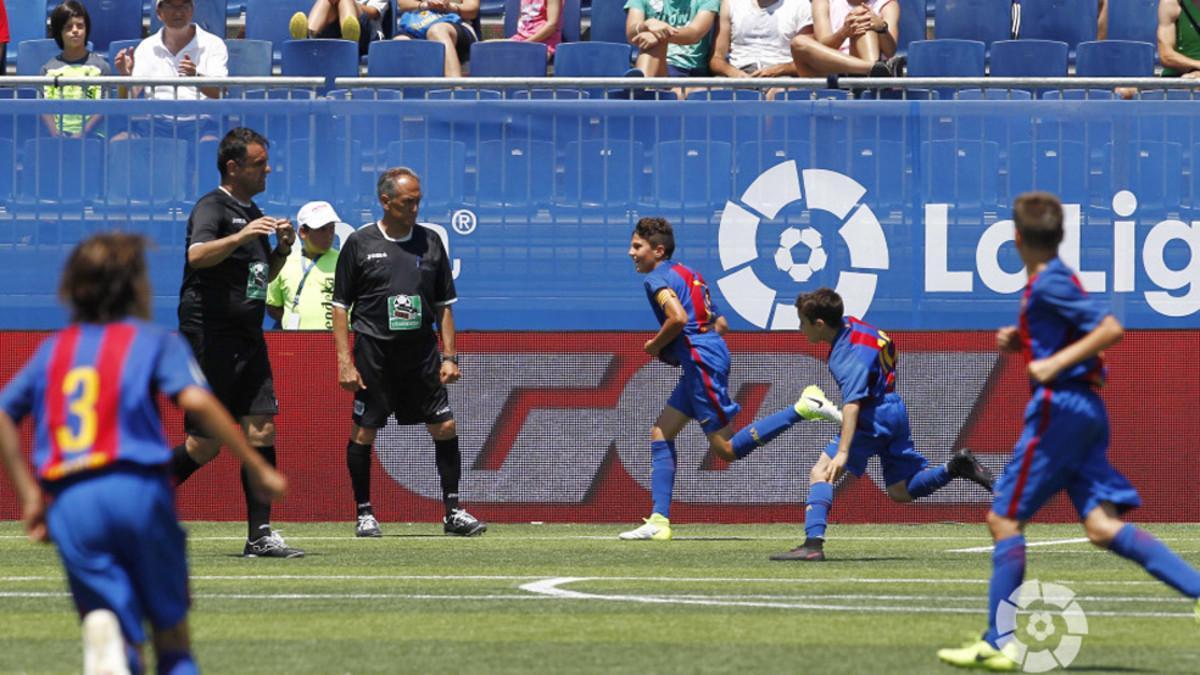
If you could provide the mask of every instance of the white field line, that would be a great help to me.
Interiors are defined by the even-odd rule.
[[[1033,547],[1063,545],[1071,544],[1086,543],[1090,541],[1085,537],[1072,538],[1032,542],[1026,543],[1026,547]],[[953,549],[949,549],[945,552],[952,553],[975,553],[990,552],[994,550],[994,545],[987,546]]]
[[[733,533],[714,532],[706,535],[686,536],[674,536],[672,541],[791,541],[802,539],[802,533],[791,535],[746,536]],[[898,534],[887,536],[835,536],[830,539],[841,541],[962,541],[991,539],[985,535],[947,536],[905,536]],[[617,535],[531,535],[510,538],[531,541],[617,541]],[[306,536],[288,534],[287,539],[301,541],[354,541],[364,546],[378,545],[378,540],[369,538],[357,538],[351,535],[339,536]],[[188,536],[188,541],[246,541],[242,536]],[[1200,537],[1158,537],[1165,542],[1200,542]],[[457,542],[458,538],[431,535],[420,537],[433,541]],[[1071,540],[1048,540],[1031,542],[1026,545],[1049,545],[1076,541]],[[965,549],[951,549],[946,552],[977,552],[990,551],[992,546]],[[27,535],[0,535],[0,540],[27,540]],[[397,535],[383,539],[406,539],[415,535]],[[511,539],[504,537],[488,537],[492,539]]]
[[[827,578],[760,578],[704,577],[628,576],[591,576],[586,579],[601,581],[640,581],[670,583],[755,583],[808,585],[835,582],[872,584],[988,585],[990,579],[914,578]],[[548,579],[545,575],[331,575],[324,574],[304,575],[286,575],[263,574],[259,575],[191,575],[192,581],[240,581],[253,580],[262,582],[303,580],[328,581],[520,581]],[[1044,579],[1047,581],[1076,586],[1161,586],[1161,582],[1150,580],[1129,581]],[[62,581],[62,576],[0,576],[0,582],[47,581]]]
[[[587,593],[565,589],[559,586],[582,581],[591,581],[595,579],[590,577],[557,577],[524,584],[520,588],[531,593],[542,594],[562,599],[627,602],[647,604],[672,604],[714,606],[814,610],[854,612],[966,614],[980,614],[980,608],[874,605],[847,605],[801,602],[741,600],[718,597],[693,597],[617,594],[601,594]],[[1194,612],[1136,612],[1090,611],[1087,616],[1193,618]]]

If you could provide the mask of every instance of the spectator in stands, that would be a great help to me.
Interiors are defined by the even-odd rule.
[[[900,6],[896,0],[812,0],[813,28],[813,38],[821,44],[839,51],[857,62],[852,70],[839,69],[835,72],[869,73],[877,62],[891,58],[896,52],[899,28]],[[801,49],[802,61],[819,60],[802,42]],[[801,41],[809,39],[801,35]],[[793,54],[797,47],[793,43]]]
[[[720,0],[628,0],[625,5],[627,12],[626,33],[628,41],[640,50],[635,66],[649,77],[687,77],[708,75],[711,30],[719,14]]]
[[[1107,39],[1107,24],[1108,20],[1107,9],[1107,0],[1098,0],[1098,13],[1097,40],[1103,40]]]
[[[441,42],[445,47],[445,77],[462,78],[462,66],[469,58],[471,45],[478,40],[480,35],[478,22],[479,0],[397,0],[401,15],[397,26],[400,33],[393,39],[426,39]]]
[[[62,52],[45,63],[41,68],[40,74],[44,76],[63,77],[90,77],[111,75],[111,71],[105,59],[87,48],[91,27],[90,17],[85,7],[76,0],[68,0],[55,8],[51,14],[50,23],[51,34]],[[51,136],[84,137],[92,133],[102,119],[101,115],[64,114],[45,114],[41,117]],[[97,85],[83,86],[44,86],[44,94],[46,99],[99,99],[102,95],[102,88]]]
[[[371,41],[383,39],[385,22],[392,21],[389,0],[366,0],[359,2],[352,0],[316,0],[307,16],[302,12],[297,12],[290,18],[289,31],[292,39],[320,38],[345,39],[359,43],[360,54],[366,54]]]
[[[563,0],[522,0],[516,33],[510,38],[515,41],[544,43],[547,47],[548,57],[552,57],[562,38],[561,16]]]
[[[336,227],[341,221],[331,204],[324,201],[310,201],[300,208],[297,217],[299,236],[303,243],[300,255],[290,255],[277,276],[267,287],[266,302],[266,313],[285,330],[332,330],[332,301],[338,250],[333,248]]]
[[[736,78],[749,77],[786,77],[798,75],[797,66],[793,61],[790,46],[791,41],[802,32],[812,35],[811,5],[809,0],[722,0],[714,45],[709,67],[712,75]]]
[[[193,22],[194,10],[193,0],[157,0],[156,11],[164,26],[159,31],[141,41],[135,49],[125,48],[117,54],[114,64],[118,74],[149,78],[227,77],[228,52],[223,39],[205,31]],[[151,125],[156,136],[206,140],[218,138],[218,128],[212,117],[200,115],[155,115],[148,121],[131,120],[131,130],[134,135],[151,135]],[[149,97],[155,100],[199,100],[203,98],[221,98],[221,88],[212,86],[154,86]],[[140,96],[140,88],[133,88],[132,97]],[[120,133],[114,140],[124,136]]]
[[[1168,77],[1200,78],[1200,10],[1188,0],[1159,0],[1157,37],[1159,60],[1163,66],[1162,75]]]
[[[4,0],[0,0],[0,76],[4,75],[6,71],[6,62],[7,44],[10,38],[8,23]]]
[[[878,61],[871,64],[814,40],[810,0],[722,0],[721,11],[710,67],[715,76],[740,77],[812,77],[838,73],[885,77],[893,74],[886,64]],[[773,98],[774,91],[767,98]]]

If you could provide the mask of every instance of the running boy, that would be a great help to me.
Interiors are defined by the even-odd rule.
[[[772,560],[820,561],[825,559],[823,548],[828,515],[834,495],[834,485],[847,470],[856,478],[863,475],[870,457],[878,454],[889,497],[895,502],[909,502],[932,494],[955,478],[966,478],[991,491],[993,476],[967,449],[960,449],[944,464],[931,468],[927,459],[914,449],[906,406],[896,391],[897,351],[890,338],[882,331],[853,317],[844,317],[844,302],[834,290],[823,288],[799,296],[796,302],[802,331],[808,341],[830,343],[829,368],[841,391],[843,403],[840,434],[832,439],[811,471],[805,523],[806,541],[794,550],[772,556]]]
[[[728,396],[730,355],[723,337],[728,325],[713,305],[707,284],[697,272],[671,259],[675,246],[672,226],[664,219],[650,217],[639,220],[632,236],[629,253],[638,272],[646,275],[644,288],[661,329],[643,347],[647,353],[683,370],[680,379],[651,431],[651,488],[654,511],[641,527],[619,534],[622,540],[671,540],[669,513],[676,467],[674,440],[691,419],[697,420],[708,438],[712,452],[731,462],[744,456],[802,419],[838,419],[838,412],[816,387],[807,388],[797,405],[765,420],[787,419],[769,438],[760,437],[752,425],[734,435],[730,422],[741,407]]]
[[[1057,255],[1063,236],[1063,212],[1061,202],[1049,193],[1029,193],[1019,196],[1014,205],[1015,243],[1028,275],[1020,309],[1019,327],[1004,327],[997,332],[997,346],[1003,351],[1023,351],[1033,393],[1024,414],[1024,429],[1015,446],[1013,456],[996,485],[994,503],[986,518],[995,542],[989,597],[989,625],[981,640],[963,648],[939,650],[938,658],[954,666],[1013,672],[1019,668],[1012,634],[1000,635],[996,624],[999,605],[1023,584],[1026,556],[1024,526],[1056,494],[1066,489],[1090,542],[1140,564],[1147,572],[1191,599],[1200,597],[1200,574],[1154,536],[1120,520],[1120,514],[1141,504],[1135,488],[1108,461],[1109,424],[1104,404],[1097,390],[1106,378],[1102,352],[1122,339],[1124,329],[1102,304],[1088,295],[1073,272]]]
[[[132,234],[100,234],[78,245],[68,259],[58,292],[70,309],[72,324],[43,342],[31,359],[0,393],[0,462],[16,490],[27,532],[33,540],[55,541],[83,627],[85,672],[141,672],[140,646],[145,640],[143,619],[151,621],[158,673],[198,673],[191,654],[187,617],[189,602],[185,534],[178,524],[169,469],[171,452],[166,444],[155,398],[159,391],[169,396],[232,450],[247,468],[255,488],[267,499],[283,495],[286,480],[252,450],[230,416],[210,392],[184,340],[148,322],[151,298],[144,257],[145,240]],[[15,423],[33,413],[33,459],[41,487],[21,457]]]

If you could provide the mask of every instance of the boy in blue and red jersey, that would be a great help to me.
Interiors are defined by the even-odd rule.
[[[914,448],[906,405],[896,391],[897,350],[886,333],[854,317],[844,317],[844,304],[839,295],[828,287],[798,296],[796,304],[802,332],[810,342],[830,343],[829,369],[840,389],[842,397],[841,433],[831,440],[810,473],[810,486],[806,509],[805,542],[791,551],[771,556],[772,560],[820,561],[825,559],[823,547],[828,515],[834,495],[834,485],[848,470],[856,479],[864,474],[869,457],[879,456],[888,496],[895,502],[909,502],[930,495],[958,477],[970,480],[991,491],[992,474],[977,462],[969,450],[960,449],[944,464],[931,468],[927,459]],[[767,428],[765,435],[778,432]],[[763,421],[770,423],[775,416]]]
[[[643,346],[647,353],[683,370],[679,381],[651,431],[652,468],[651,473],[652,513],[642,526],[618,535],[623,540],[671,540],[669,513],[676,467],[675,438],[692,419],[699,421],[714,454],[728,461],[739,459],[770,439],[760,437],[749,427],[734,435],[730,422],[741,407],[728,396],[730,354],[723,337],[728,325],[714,305],[707,285],[699,273],[671,259],[675,246],[672,226],[663,218],[642,218],[636,225],[629,252],[638,272],[646,274],[644,288],[660,326],[659,332]],[[837,419],[838,412],[816,387],[810,387],[795,407],[777,415],[787,416],[792,425],[802,419]]]
[[[189,602],[185,539],[176,517],[169,467],[171,456],[160,422],[155,396],[162,391],[222,439],[244,463],[264,497],[280,496],[286,481],[250,449],[233,420],[210,393],[185,341],[149,323],[150,292],[143,253],[145,240],[132,234],[100,234],[80,244],[70,255],[60,284],[60,296],[71,308],[72,324],[43,342],[26,365],[0,392],[0,461],[17,491],[27,532],[33,540],[55,541],[83,624],[85,672],[141,672],[140,646],[145,640],[142,620],[151,620],[158,673],[198,673],[190,651],[187,617]],[[33,415],[33,459],[38,479],[21,457],[15,425],[28,415]]]
[[[1154,536],[1120,520],[1120,514],[1141,504],[1137,490],[1108,461],[1109,424],[1105,406],[1097,390],[1105,382],[1103,351],[1123,339],[1123,327],[1102,304],[1088,295],[1074,272],[1057,255],[1063,236],[1063,208],[1057,197],[1047,193],[1028,193],[1018,197],[1013,208],[1016,246],[1029,276],[1021,301],[1019,327],[1004,327],[997,332],[997,345],[1002,351],[1023,352],[1033,393],[1024,413],[1024,429],[1015,446],[1013,457],[997,482],[988,524],[995,542],[989,598],[989,627],[982,639],[963,648],[939,650],[939,659],[952,665],[998,671],[1017,671],[1021,654],[1012,633],[999,634],[997,610],[1022,585],[1026,562],[1023,528],[1044,504],[1065,489],[1081,520],[1089,542],[1140,564],[1147,572],[1188,597],[1200,598],[1200,574]],[[1195,609],[1200,620],[1200,601]]]

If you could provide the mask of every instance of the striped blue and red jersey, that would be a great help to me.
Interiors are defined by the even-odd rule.
[[[16,376],[0,392],[0,409],[16,422],[31,414],[34,422],[33,463],[41,480],[52,482],[80,472],[98,469],[119,461],[158,466],[169,461],[171,454],[164,434],[155,397],[158,391],[173,397],[189,386],[208,386],[187,344],[177,335],[144,321],[130,319],[104,324],[74,324],[46,339]]]
[[[839,386],[843,403],[859,402],[863,405],[872,405],[881,401],[886,394],[895,391],[897,354],[894,344],[886,333],[854,317],[845,317],[842,327],[835,337],[830,350],[828,362],[830,371]]]
[[[655,297],[664,289],[670,289],[678,298],[688,318],[682,331],[663,351],[666,361],[677,364],[693,358],[692,347],[700,347],[715,341],[724,345],[723,339],[712,327],[720,314],[712,300],[708,286],[700,274],[679,262],[666,260],[646,275],[644,285],[648,300],[660,325],[666,321],[665,312]]]
[[[1048,262],[1039,273],[1029,278],[1022,297],[1019,326],[1023,353],[1027,362],[1046,358],[1077,341],[1097,327],[1109,313],[1105,305],[1089,295],[1072,269],[1056,257]],[[1077,382],[1099,387],[1103,385],[1107,373],[1102,356],[1096,356],[1085,360],[1061,372],[1051,385]],[[1035,390],[1038,385],[1034,380],[1032,385]]]

